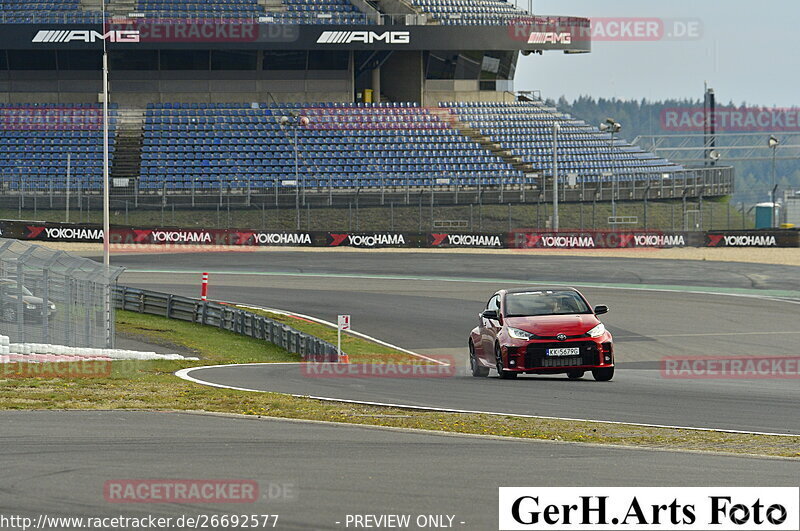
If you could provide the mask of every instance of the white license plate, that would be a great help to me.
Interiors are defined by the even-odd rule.
[[[546,354],[548,356],[554,357],[571,356],[580,356],[580,348],[555,348],[553,349],[547,349]]]

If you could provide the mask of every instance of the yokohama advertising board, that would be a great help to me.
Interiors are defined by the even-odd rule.
[[[509,247],[517,249],[597,249],[620,248],[656,248],[698,246],[702,241],[702,233],[676,232],[649,232],[591,231],[569,232],[514,231],[509,236]]]
[[[800,231],[792,230],[786,230],[782,231],[715,231],[706,233],[705,238],[705,245],[709,247],[796,247],[800,246]]]
[[[111,227],[109,240],[111,244],[132,245],[140,244],[161,245],[207,245],[262,246],[309,246],[315,244],[313,234],[309,232],[276,232],[227,229],[145,228]],[[39,241],[89,243],[103,243],[103,229],[96,225],[89,225],[12,221],[1,221],[0,228],[3,237]]]
[[[359,248],[406,247],[417,247],[418,236],[406,233],[393,233],[377,232],[373,233],[363,232],[330,232],[326,234],[326,246],[331,247],[341,247],[345,246]]]
[[[507,234],[503,233],[484,233],[480,234],[470,233],[429,233],[427,236],[427,246],[435,248],[494,248],[499,249],[507,247]]]

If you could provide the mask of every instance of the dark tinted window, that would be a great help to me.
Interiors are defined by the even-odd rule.
[[[57,51],[58,68],[61,70],[88,70],[97,71],[102,68],[102,55],[100,51]]]
[[[287,51],[285,52],[280,51],[276,52],[264,52],[263,65],[263,70],[305,70],[307,63],[307,52],[303,51]]]
[[[455,79],[455,72],[458,55],[450,52],[431,51],[428,56],[428,60],[426,68],[426,79]]]
[[[8,65],[6,51],[4,50],[0,50],[0,70],[6,70],[8,69]]]
[[[477,79],[481,70],[482,59],[483,55],[482,52],[463,52],[458,55],[456,63],[455,74],[455,79],[473,80]]]
[[[45,50],[9,50],[8,55],[9,69],[14,70],[56,70],[56,55],[55,51]]]
[[[211,70],[255,70],[257,66],[257,51],[253,50],[211,50]]]
[[[193,51],[162,50],[160,53],[160,62],[161,70],[209,70],[209,50]]]
[[[312,70],[347,70],[349,65],[349,56],[348,52],[330,51],[310,51],[308,61],[308,68]]]
[[[158,51],[154,50],[116,50],[114,51],[109,51],[109,70],[158,70]]]

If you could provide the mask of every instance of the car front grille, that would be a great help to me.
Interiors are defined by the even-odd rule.
[[[534,343],[528,345],[525,355],[525,368],[547,368],[592,365],[597,365],[599,362],[599,353],[596,343],[590,341],[576,342],[568,342]],[[580,349],[580,356],[554,357],[545,356],[547,349],[562,348],[574,348],[576,347]]]

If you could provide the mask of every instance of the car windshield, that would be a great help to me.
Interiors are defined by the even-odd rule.
[[[539,291],[533,291],[510,293],[506,295],[506,317],[527,316],[558,315],[592,313],[592,311],[577,292],[569,290],[543,290]]]
[[[17,294],[18,289],[16,281],[7,281],[0,281],[0,289],[11,295]],[[22,286],[22,290],[23,296],[32,296],[33,294],[24,286]]]

